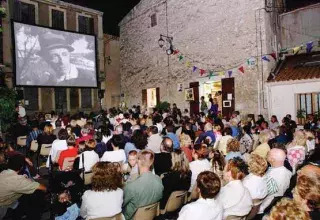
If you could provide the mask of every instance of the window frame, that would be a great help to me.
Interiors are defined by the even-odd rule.
[[[150,21],[151,27],[154,27],[158,25],[157,13],[153,13],[150,17]]]
[[[63,12],[64,16],[64,28],[62,29],[67,30],[67,13],[66,9],[61,8],[58,6],[49,6],[49,26],[52,27],[52,10],[60,11]]]
[[[27,4],[34,5],[35,7],[35,24],[39,24],[39,6],[38,2],[27,0],[20,0],[20,2]]]
[[[307,93],[297,93],[296,96],[296,109],[297,111],[302,110],[304,110],[306,115],[310,114],[314,114],[313,115],[319,112],[320,112],[320,92],[311,92]],[[308,110],[310,110],[308,107],[311,103],[311,111]],[[310,97],[310,104],[308,101],[308,97]],[[305,103],[302,103],[303,102]]]

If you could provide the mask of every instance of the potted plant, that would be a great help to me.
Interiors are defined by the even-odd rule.
[[[6,132],[7,130],[15,120],[15,104],[16,94],[14,90],[9,88],[5,86],[1,86],[3,87],[0,87],[0,120],[1,132]]]
[[[304,109],[300,109],[298,110],[297,111],[297,118],[298,124],[302,125],[305,124],[305,117],[306,111]]]

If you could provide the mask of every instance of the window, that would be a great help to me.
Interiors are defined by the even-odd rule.
[[[26,106],[26,110],[38,110],[38,88],[27,87],[29,88],[24,88],[24,99],[28,101],[28,105],[24,105]]]
[[[18,21],[22,21],[22,22],[30,24],[35,24],[36,22],[36,7],[34,4],[30,4],[19,1],[14,1],[14,19]]]
[[[152,14],[154,15],[151,15],[151,27],[153,27],[157,25],[157,18],[156,14]]]
[[[64,112],[67,111],[67,95],[66,88],[55,88],[55,109],[58,111]]]
[[[92,96],[91,89],[85,88],[87,89],[82,88],[84,89],[81,89],[81,108],[92,108]]]
[[[298,94],[297,97],[297,110],[304,110],[306,114],[314,114],[320,111],[320,93],[306,93],[304,94]]]
[[[78,18],[78,31],[81,33],[90,34],[94,34],[94,19],[90,17],[86,16],[79,15]]]
[[[64,11],[59,10],[51,9],[51,22],[52,20],[51,26],[54,28],[61,29],[65,29],[65,24]]]
[[[70,108],[73,109],[78,109],[79,107],[79,89],[75,88],[70,88]]]

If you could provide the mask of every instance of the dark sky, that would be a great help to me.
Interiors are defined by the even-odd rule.
[[[62,1],[69,2],[75,4],[80,5],[99,10],[100,11],[104,12],[103,25],[104,23],[104,33],[107,33],[113,35],[119,36],[119,31],[118,24],[122,19],[140,0],[64,0]]]

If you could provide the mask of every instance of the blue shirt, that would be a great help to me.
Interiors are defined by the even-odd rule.
[[[229,127],[232,129],[232,137],[238,137],[239,135],[239,131],[238,127],[233,126]]]
[[[210,137],[212,141],[210,144],[211,145],[215,143],[216,139],[214,134],[213,131],[207,131],[207,132],[200,134],[200,135],[196,143],[197,144],[199,144],[207,138],[205,137]]]
[[[173,149],[179,149],[180,147],[179,139],[178,139],[177,135],[171,132],[168,132],[166,136],[164,137],[167,137],[171,139],[173,143]]]
[[[129,152],[133,150],[136,150],[138,153],[140,150],[136,148],[134,144],[130,142],[127,142],[125,145],[124,149],[126,157],[127,161],[128,160]]]
[[[33,140],[37,140],[38,135],[43,133],[42,130],[38,129],[36,130],[32,130],[29,134],[27,138],[26,143],[27,148],[30,148],[31,143]]]

